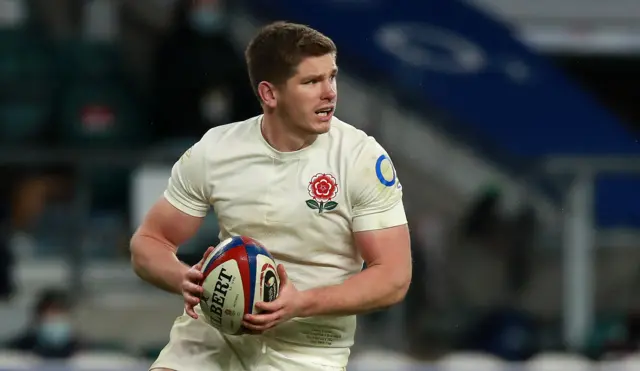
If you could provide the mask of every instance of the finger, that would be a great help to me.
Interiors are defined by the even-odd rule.
[[[185,302],[185,311],[190,317],[194,319],[198,319],[198,315],[196,312],[195,313],[194,306],[187,302]]]
[[[264,331],[262,328],[262,326],[256,325],[249,323],[247,323],[243,321],[242,324],[242,325],[247,331],[248,332],[252,334],[260,334]]]
[[[279,310],[278,312],[266,314],[262,314],[256,315],[248,314],[244,316],[244,322],[250,323],[254,325],[265,325],[272,322],[277,322],[282,316],[282,314]]]
[[[210,254],[214,249],[214,247],[210,246],[206,251],[203,256],[203,257],[197,264],[192,267],[193,268],[199,271],[201,271],[203,267],[204,263]]]
[[[186,279],[188,280],[184,280],[182,285],[183,291],[186,291],[191,293],[195,293],[199,294],[203,292],[203,288],[200,283],[202,282],[200,281],[193,281]]]
[[[184,301],[192,306],[198,305],[200,303],[201,299],[200,300],[200,295],[198,294],[195,295],[186,291],[183,291],[183,297]]]
[[[269,302],[256,302],[255,307],[259,310],[265,312],[272,312],[270,313],[276,312],[284,308],[284,302],[285,301],[276,299],[275,301]]]
[[[277,266],[277,270],[280,281],[280,285],[283,286],[288,283],[289,279],[288,280],[288,276],[284,267],[284,265],[280,264]]]
[[[200,264],[201,268],[203,263],[204,265],[204,262],[215,249],[215,247],[213,246],[209,246],[202,257],[202,260],[200,260]]]
[[[243,327],[247,329],[253,333],[259,334],[274,327],[277,323],[272,322],[266,325],[257,325],[244,321],[242,322],[243,326]]]
[[[203,292],[203,290],[202,286],[200,286],[194,283],[190,282],[184,282],[183,285],[183,291],[185,292],[199,297]]]
[[[194,269],[190,269],[186,274],[186,278],[191,282],[195,282],[193,283],[200,282],[204,277],[204,275],[198,270]]]
[[[243,333],[251,335],[258,335],[263,333],[263,331],[253,330],[245,327]]]
[[[205,261],[204,257],[203,259],[199,261],[196,265],[192,266],[192,269],[194,270],[201,271],[203,269],[204,259]]]

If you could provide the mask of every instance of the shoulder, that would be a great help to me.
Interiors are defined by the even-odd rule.
[[[332,122],[332,127],[329,134],[333,142],[343,150],[342,152],[353,156],[359,153],[366,147],[378,144],[373,137],[368,135],[367,133],[335,117]]]
[[[371,160],[375,161],[381,156],[388,156],[383,147],[378,143],[374,137],[369,135],[365,132],[339,119],[335,118],[332,124],[332,128],[330,132],[333,141],[337,142],[337,146],[341,147],[341,152],[347,155],[351,161]]]
[[[25,334],[22,334],[8,340],[3,346],[8,349],[17,350],[31,350],[36,342],[36,335],[31,331]]]
[[[260,116],[256,116],[243,121],[235,122],[218,126],[208,130],[200,140],[208,144],[213,144],[230,139],[241,139],[250,133],[252,128],[258,124]]]
[[[204,157],[208,158],[212,156],[216,157],[227,152],[226,149],[237,147],[239,143],[246,143],[253,132],[252,130],[259,121],[259,115],[243,121],[235,122],[219,126],[209,129],[195,145],[192,149],[197,151]]]

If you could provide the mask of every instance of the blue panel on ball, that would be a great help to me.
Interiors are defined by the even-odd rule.
[[[242,246],[244,243],[241,236],[235,236],[231,238],[231,240],[220,249],[216,252],[210,260],[206,267],[204,267],[203,272],[206,272],[212,264],[214,264],[217,258],[226,252],[233,248],[240,246]]]
[[[232,237],[230,242],[224,247],[224,250],[228,250],[235,247],[240,246],[244,244],[243,240],[241,236],[235,236],[233,237]]]

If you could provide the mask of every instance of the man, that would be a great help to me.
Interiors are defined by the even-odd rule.
[[[44,358],[69,358],[84,348],[81,340],[74,330],[71,315],[72,305],[66,292],[55,289],[47,289],[40,295],[35,306],[29,329],[11,340],[4,346],[9,349],[29,352]]]
[[[263,108],[263,114],[245,121],[211,129],[174,165],[165,195],[150,211],[131,242],[133,267],[140,277],[165,290],[184,295],[185,313],[175,321],[168,344],[151,369],[184,371],[215,370],[345,370],[355,330],[355,315],[390,306],[404,299],[411,277],[410,241],[402,200],[402,190],[389,157],[373,138],[333,117],[336,104],[336,47],[329,38],[306,26],[279,22],[267,26],[260,31],[247,48],[246,57],[250,79]],[[281,280],[280,294],[274,302],[256,304],[263,312],[258,315],[247,315],[243,324],[253,335],[231,336],[223,335],[203,321],[198,303],[202,290],[199,286],[201,262],[190,269],[176,259],[176,248],[195,233],[211,205],[218,216],[222,239],[235,235],[246,235],[261,241],[276,259]],[[363,259],[368,268],[362,270]]]
[[[260,111],[247,82],[241,57],[230,39],[228,28],[229,21],[224,2],[219,0],[191,0],[175,2],[175,15],[172,29],[163,38],[155,58],[154,98],[153,129],[157,138],[161,140],[200,136],[205,128],[210,128],[256,115]]]

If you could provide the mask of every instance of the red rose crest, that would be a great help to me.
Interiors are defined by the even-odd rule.
[[[313,198],[306,201],[307,206],[312,209],[317,210],[320,214],[324,211],[329,211],[334,209],[338,206],[337,202],[332,201],[336,196],[338,192],[338,186],[335,177],[329,174],[321,173],[315,175],[311,180],[308,187],[309,195]]]

